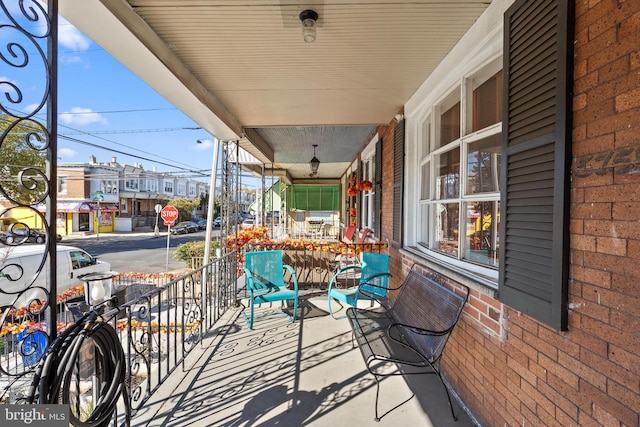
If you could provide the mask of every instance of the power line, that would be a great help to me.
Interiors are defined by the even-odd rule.
[[[69,137],[70,136],[59,135],[60,138],[83,145],[85,145],[104,150],[109,151],[139,159],[160,164],[182,170],[192,173],[198,173],[198,170],[190,169],[159,161],[125,152],[111,148],[104,147],[97,144],[92,143],[75,138]],[[201,175],[206,177],[208,175],[202,174]],[[145,152],[141,150],[137,150],[137,151]],[[157,157],[164,158],[159,156]]]
[[[57,115],[72,115],[95,114],[111,114],[124,113],[139,112],[162,111],[178,111],[178,109],[174,107],[170,108],[169,107],[165,108],[157,108],[139,109],[117,110],[95,111],[89,111],[67,112],[62,112]]]
[[[118,130],[92,131],[81,131],[65,133],[61,133],[60,135],[71,135],[86,134],[88,133],[92,135],[101,134],[120,134],[143,133],[168,132],[174,131],[187,130],[200,130],[203,128],[195,127],[180,127],[176,128],[168,128],[146,129]]]
[[[197,169],[190,165],[180,162],[175,163],[189,167],[186,168],[163,162],[139,156],[114,149],[105,147],[80,140],[75,138],[71,138],[63,134],[58,133],[58,137],[69,141],[91,146],[105,150],[144,160],[187,171],[192,173],[197,172]],[[89,133],[65,125],[59,124],[59,127],[63,127],[87,136],[91,136],[109,143],[117,145],[152,156],[169,161],[174,160],[159,155],[142,150],[101,137],[96,136]],[[11,123],[6,118],[2,118],[2,121],[6,123]],[[40,131],[41,129],[33,127],[33,131]],[[27,123],[25,126],[29,126]],[[17,110],[13,109],[15,111],[19,111]]]

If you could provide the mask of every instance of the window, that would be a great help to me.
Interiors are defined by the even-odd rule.
[[[128,189],[137,190],[138,188],[138,183],[136,179],[129,179],[125,181],[125,188]]]
[[[362,194],[361,203],[362,208],[360,214],[360,220],[361,228],[368,228],[378,235],[380,230],[376,230],[373,222],[374,218],[374,195],[375,189],[373,188],[370,190],[362,190],[361,193]],[[362,160],[362,180],[371,182],[372,183],[376,182],[375,177],[375,156],[373,156]]]
[[[62,193],[65,194],[67,193],[67,189],[68,179],[66,176],[62,176],[58,178],[58,193]]]
[[[173,194],[173,182],[171,181],[166,181],[165,179],[164,184],[164,192],[167,193]]]
[[[494,269],[498,267],[497,249],[499,244],[500,159],[501,143],[502,74],[497,63],[491,68],[465,79],[462,86],[455,89],[439,103],[433,106],[419,128],[417,151],[419,178],[417,210],[418,225],[417,242],[423,249],[460,261]]]
[[[120,199],[120,212],[123,213],[127,213],[128,211],[128,206],[127,199]]]

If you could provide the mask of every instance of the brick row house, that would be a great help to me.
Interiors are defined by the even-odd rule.
[[[471,288],[470,300],[442,363],[447,379],[481,425],[579,425],[640,426],[640,270],[637,265],[640,255],[640,174],[640,1],[575,1],[575,7],[562,1],[495,1],[386,127],[380,125],[342,180],[344,194],[352,175],[360,179],[371,177],[375,188],[358,196],[358,226],[372,228],[376,238],[391,241],[391,270],[398,285],[414,263],[420,263],[422,272],[456,290],[463,283]],[[349,206],[344,205],[343,216],[348,217]]]
[[[155,207],[158,204],[165,206],[174,198],[199,198],[204,201],[209,186],[204,182],[177,176],[170,173],[144,169],[141,164],[127,165],[118,163],[114,156],[110,162],[99,163],[94,156],[90,156],[88,163],[58,163],[58,176],[56,228],[58,234],[67,235],[76,232],[98,232],[98,222],[100,234],[116,231],[152,230],[155,225],[156,216]],[[8,227],[11,222],[20,221],[32,227],[42,227],[41,220],[26,209],[12,209],[10,218],[3,218],[3,228]],[[207,211],[203,201],[193,214],[202,216]],[[45,212],[46,208],[44,204],[37,207],[41,212]]]
[[[640,426],[640,268],[640,201],[640,0],[495,0],[481,4],[485,9],[424,80],[383,122],[367,117],[376,127],[355,158],[338,160],[349,164],[336,178],[341,181],[341,221],[372,229],[374,238],[390,242],[392,280],[399,285],[415,262],[424,274],[456,290],[463,284],[471,288],[470,299],[440,363],[447,381],[479,424],[489,426],[539,425]],[[249,51],[243,31],[225,39],[222,48],[204,43],[221,39],[212,32],[221,25],[209,22],[205,34],[185,31],[186,24],[176,30],[175,19],[192,23],[206,15],[186,8],[140,7],[124,6],[94,7],[120,25],[124,22],[135,45],[172,78],[163,83],[149,64],[138,66],[132,50],[126,52],[109,42],[112,34],[86,22],[91,16],[81,1],[64,11],[69,20],[108,47],[157,88],[185,108],[220,140],[251,139],[255,155],[274,158],[277,151],[262,136],[287,137],[285,128],[316,119],[318,127],[334,118],[326,111],[314,110],[315,116],[273,116],[273,124],[251,114],[266,99],[278,114],[291,92],[295,112],[306,112],[309,104],[319,105],[335,89],[334,109],[344,116],[353,112],[342,109],[348,91],[343,86],[289,79],[286,90],[270,85],[268,77],[292,75],[302,67],[307,77],[320,67],[323,79],[348,73],[340,55],[328,56],[319,67],[307,60],[327,53],[318,42],[314,54],[296,55],[296,67],[264,67],[265,57],[225,45],[237,43]],[[353,10],[324,1],[319,36],[341,34],[333,49],[365,43],[345,27],[330,27],[344,15],[353,23]],[[259,47],[267,53],[272,44],[294,46],[282,33],[295,26],[280,25],[284,12],[268,10],[277,16],[277,25],[267,21],[269,13],[250,15],[267,26]],[[252,79],[233,91],[222,80],[234,57],[195,59],[191,55],[214,55],[240,54],[245,62],[241,75],[249,80],[253,69],[260,70],[259,83]],[[312,140],[305,149],[297,138],[285,153],[293,175],[300,164],[307,171]],[[394,45],[369,52],[368,71],[396,60]],[[393,97],[396,87],[368,88],[366,100],[372,105]],[[391,3],[399,9],[387,18],[390,22],[408,8],[431,7],[437,2]],[[346,197],[352,181],[371,181],[371,189]],[[479,3],[451,1],[450,14]],[[252,5],[220,15],[239,17]],[[318,150],[321,171],[330,152]],[[161,189],[172,191],[177,182],[164,182]],[[234,104],[235,98],[245,102],[246,109]],[[377,13],[360,4],[367,16]],[[443,25],[434,31],[455,31]],[[296,93],[298,85],[312,90]],[[381,24],[374,29],[387,37]],[[207,67],[190,74],[200,63]],[[221,64],[213,73],[210,64]],[[206,19],[218,16],[216,9]]]

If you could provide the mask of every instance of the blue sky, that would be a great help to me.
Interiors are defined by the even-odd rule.
[[[141,163],[145,169],[180,172],[187,170],[203,171],[208,174],[211,169],[213,149],[213,138],[188,117],[159,95],[145,83],[114,59],[99,46],[62,18],[60,18],[59,29],[58,98],[58,154],[59,162],[88,162],[90,155],[96,156],[98,162],[108,162],[115,156],[118,162],[126,164]],[[32,47],[27,49],[32,56],[27,67],[10,67],[0,60],[0,81],[11,82],[22,89],[24,97],[23,103],[15,105],[3,102],[9,109],[26,111],[39,101],[44,83],[44,68],[34,54],[36,49]],[[4,30],[0,35],[0,42],[21,40],[21,44],[29,48],[31,44]],[[45,122],[44,108],[38,118]],[[98,145],[103,148],[88,146],[83,143]],[[0,16],[2,23],[6,22],[5,16]],[[203,181],[208,182],[208,178],[202,177]]]
[[[179,171],[183,168],[197,170],[210,170],[213,146],[212,137],[191,120],[93,42],[69,23],[61,19],[59,27],[59,54],[58,89],[59,131],[61,135],[103,146],[108,149],[99,149],[60,138],[58,144],[58,154],[61,162],[87,162],[90,155],[95,155],[98,161],[109,161],[114,155],[120,163],[140,163],[147,169],[155,167],[160,171]],[[113,151],[133,154],[142,158],[137,158]]]

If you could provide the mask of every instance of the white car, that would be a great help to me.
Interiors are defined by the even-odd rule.
[[[241,223],[240,228],[243,229],[251,229],[255,227],[255,220],[253,219],[246,219]]]
[[[11,305],[17,308],[25,306],[27,302],[35,298],[44,299],[43,289],[48,289],[48,269],[45,264],[36,278],[35,276],[44,257],[48,255],[45,251],[45,247],[41,245],[0,246],[0,307]],[[59,294],[70,288],[84,284],[78,277],[84,274],[98,272],[109,272],[111,267],[109,263],[98,260],[80,248],[61,245],[57,247],[57,290]]]

